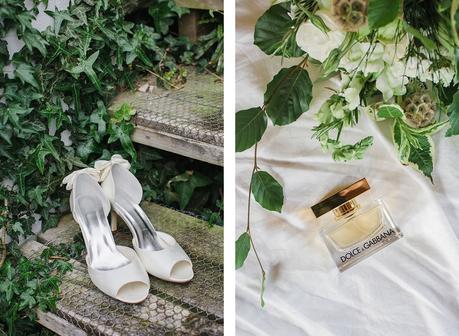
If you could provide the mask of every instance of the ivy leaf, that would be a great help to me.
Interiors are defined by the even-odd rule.
[[[123,148],[131,157],[134,161],[136,158],[136,153],[131,139],[131,135],[135,127],[131,124],[124,123],[119,125],[114,124],[110,124],[109,131],[110,136],[108,142],[109,144],[119,140]]]
[[[79,75],[84,72],[99,92],[101,92],[102,91],[101,84],[94,70],[93,69],[93,65],[97,58],[98,58],[99,52],[100,51],[96,51],[85,60],[84,59],[80,59],[80,63],[69,70],[66,71],[70,72],[74,77],[74,78],[78,79]]]
[[[15,222],[11,227],[12,231],[16,233],[18,235],[23,235],[24,233],[21,222]]]
[[[459,135],[459,91],[455,93],[453,97],[453,101],[448,110],[448,112],[450,127],[447,131],[446,133],[446,137],[450,137],[455,135]]]
[[[99,100],[98,102],[97,100],[97,109],[91,114],[90,119],[91,122],[97,125],[99,135],[101,136],[105,135],[106,131],[106,121],[107,111],[103,101]]]
[[[296,31],[289,15],[290,9],[290,3],[281,3],[273,6],[266,11],[258,20],[255,27],[254,42],[260,49],[268,55],[280,55],[286,57],[298,57],[303,55],[304,53],[298,46],[296,42]]]
[[[131,107],[128,103],[123,103],[115,112],[113,115],[114,122],[118,123],[124,121],[128,121],[136,114],[136,110]]]
[[[20,23],[21,28],[21,32],[25,32],[27,30],[31,30],[33,29],[32,25],[32,21],[34,18],[30,12],[28,11],[23,11],[16,16],[17,21]]]
[[[283,188],[271,175],[264,171],[258,171],[253,175],[252,184],[252,192],[256,201],[264,208],[268,210],[274,211],[281,212],[282,210],[284,199]]]
[[[32,51],[33,48],[35,48],[43,55],[41,56],[46,56],[46,47],[49,43],[41,37],[39,32],[35,30],[33,31],[35,32],[27,31],[23,34],[22,38],[29,51]]]
[[[46,190],[44,187],[40,186],[36,186],[34,189],[30,190],[29,190],[27,194],[30,200],[36,202],[38,205],[43,206],[45,205],[45,201],[43,197],[45,194],[46,196]]]
[[[236,241],[235,246],[235,268],[238,269],[242,267],[247,257],[251,247],[251,238],[248,232],[243,232]]]
[[[384,105],[381,105],[378,110],[377,115],[378,117],[383,118],[390,118],[394,119],[398,118],[402,118],[405,116],[403,110],[399,105],[395,104],[388,104]]]
[[[36,150],[35,149],[36,160],[36,164],[39,170],[42,175],[44,174],[45,160],[48,155],[52,155],[57,161],[60,161],[59,155],[53,144],[53,142],[58,138],[47,135],[41,140],[41,141]]]
[[[368,0],[368,21],[370,30],[376,29],[384,26],[388,24],[394,20],[397,16],[401,8],[401,0]]]
[[[54,25],[54,34],[57,35],[59,34],[62,24],[65,20],[71,22],[75,20],[68,14],[68,11],[45,11],[45,13],[52,17],[53,17]]]
[[[298,66],[294,66],[289,68],[284,68],[279,71],[268,85],[264,97],[266,107],[266,111],[269,117],[275,125],[286,125],[295,121],[305,112],[309,109],[309,105],[312,99],[312,84],[308,72],[304,69]]]
[[[267,118],[265,113],[260,107],[256,107],[245,110],[240,111],[236,113],[236,151],[241,152],[251,147],[260,140],[265,131],[267,127]]]
[[[16,66],[15,73],[15,75],[20,79],[22,83],[26,83],[30,84],[36,88],[37,88],[38,90],[39,86],[34,76],[35,71],[34,70],[32,66],[24,63],[21,63]]]

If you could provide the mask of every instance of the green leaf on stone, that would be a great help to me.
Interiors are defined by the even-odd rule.
[[[390,104],[386,105],[381,105],[378,110],[377,115],[378,117],[383,118],[389,118],[394,119],[403,118],[404,116],[404,112],[402,108],[398,105],[394,104]]]
[[[128,121],[136,114],[136,110],[131,107],[128,103],[124,103],[114,112],[113,117],[114,121],[118,123],[124,121]]]
[[[309,109],[309,105],[312,99],[312,82],[307,71],[299,66],[295,66],[288,68],[284,68],[279,71],[268,85],[264,96],[264,100],[266,107],[266,113],[275,125],[286,125],[295,121],[305,112]]]
[[[251,147],[259,141],[264,133],[267,127],[267,118],[265,113],[260,107],[256,107],[245,110],[242,110],[236,113],[236,151],[241,152]]]
[[[30,52],[34,48],[35,48],[40,52],[42,56],[46,56],[46,46],[49,44],[41,37],[39,32],[35,30],[34,32],[28,31],[27,31],[23,34],[22,39]]]
[[[268,210],[274,211],[281,212],[282,210],[284,199],[283,189],[281,185],[268,173],[264,171],[258,171],[253,175],[252,184],[252,193],[256,201],[264,208]]]
[[[446,133],[446,137],[450,137],[452,136],[459,135],[459,92],[458,92],[454,94],[452,103],[449,107],[448,112],[450,127],[447,131]]]
[[[379,28],[384,26],[388,24],[394,20],[398,15],[401,8],[401,0],[368,0],[368,23],[371,30]]]
[[[298,46],[296,42],[296,31],[290,15],[289,17],[290,7],[290,3],[280,3],[269,8],[258,20],[255,27],[254,42],[260,49],[268,55],[279,55],[285,57],[298,57],[303,55],[304,53]]]
[[[36,150],[35,149],[36,160],[36,164],[41,174],[44,174],[45,166],[45,161],[48,155],[49,155],[53,156],[55,160],[59,161],[60,160],[59,155],[56,149],[53,144],[53,140],[54,142],[58,138],[47,135],[41,140],[41,141]]]
[[[240,235],[235,244],[235,268],[238,269],[242,267],[247,257],[251,247],[251,238],[248,232],[244,232],[244,233]]]
[[[16,65],[15,74],[21,81],[22,83],[26,83],[30,84],[36,88],[38,89],[39,87],[38,83],[35,78],[34,76],[35,72],[33,67],[30,65],[24,63],[20,63]]]

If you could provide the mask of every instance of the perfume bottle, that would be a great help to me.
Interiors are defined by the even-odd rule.
[[[392,219],[384,203],[381,199],[372,200],[368,192],[371,188],[365,178],[349,186],[311,207],[321,226],[321,235],[327,247],[339,270],[343,271],[356,264],[402,237],[403,235]]]

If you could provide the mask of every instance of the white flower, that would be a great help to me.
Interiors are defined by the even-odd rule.
[[[320,10],[315,13],[322,18],[324,22],[330,30],[328,33],[325,33],[318,28],[308,20],[299,27],[296,37],[296,41],[299,47],[307,53],[311,57],[323,63],[332,50],[339,47],[345,38],[345,33],[338,30],[339,28],[333,20],[330,14],[322,10]]]
[[[453,69],[449,67],[443,67],[432,73],[433,75],[433,82],[437,84],[440,83],[444,86],[446,87],[450,85],[450,84],[453,80],[455,75],[455,73]]]
[[[340,67],[345,69],[349,73],[360,71],[366,76],[372,73],[378,73],[384,69],[384,48],[381,43],[377,43],[372,45],[369,43],[356,43],[349,51],[340,61]]]
[[[384,60],[385,62],[390,64],[396,61],[398,61],[402,59],[406,54],[407,49],[409,44],[409,40],[406,36],[405,37],[396,43],[392,43],[384,45]]]
[[[345,115],[345,111],[349,109],[347,107],[342,99],[335,100],[336,96],[332,96],[332,98],[326,101],[315,115],[315,119],[322,123],[327,123],[332,122],[333,118],[338,119],[342,119]]]
[[[348,104],[347,108],[350,110],[356,109],[360,104],[360,93],[363,87],[363,79],[358,75],[353,77],[351,82],[349,76],[343,76],[342,89],[344,89],[340,95],[345,98],[345,99]]]
[[[390,99],[395,95],[399,96],[406,93],[406,88],[405,86],[408,82],[407,78],[403,75],[405,66],[403,62],[395,62],[391,65],[387,64],[381,74],[377,77],[376,82],[376,87],[383,95],[384,102]]]

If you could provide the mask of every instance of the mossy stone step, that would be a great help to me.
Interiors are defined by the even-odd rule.
[[[155,87],[156,77],[152,75],[145,77],[138,85],[142,90],[120,93],[113,101],[110,110],[115,110],[124,103],[131,105],[137,112],[134,118],[135,130],[132,136],[132,141],[221,166],[223,165],[223,81],[211,73],[198,73],[194,68],[188,68],[188,75],[186,83],[181,87],[167,90]]]
[[[58,309],[55,313],[39,313],[39,323],[61,335],[82,335],[86,334],[116,335],[223,335],[223,231],[221,227],[209,227],[207,223],[191,216],[149,202],[145,202],[141,205],[158,230],[172,234],[190,256],[194,266],[195,278],[187,284],[173,284],[151,277],[150,295],[143,303],[134,305],[122,303],[105,295],[94,286],[88,276],[84,260],[71,260],[74,269],[65,275],[65,279],[61,287],[62,296],[57,305]],[[80,231],[78,225],[70,214],[63,217],[57,227],[38,235],[39,242],[29,241],[22,246],[23,253],[28,257],[36,256],[48,244],[70,243]],[[122,224],[114,235],[117,244],[130,246],[132,238],[126,226]]]

